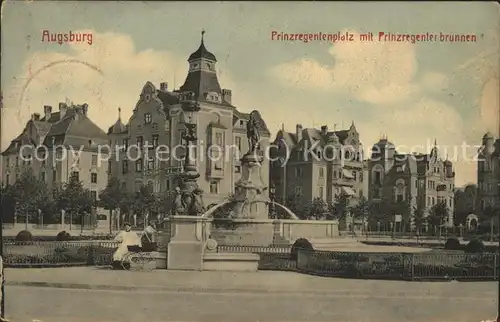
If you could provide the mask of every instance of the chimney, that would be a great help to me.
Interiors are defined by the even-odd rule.
[[[321,125],[321,135],[326,136],[328,132],[328,127],[327,125],[323,125],[322,127]]]
[[[160,85],[160,90],[163,91],[167,91],[168,89],[168,82],[161,82]]]
[[[232,104],[232,91],[229,89],[222,89],[222,97],[223,101],[228,102],[226,103]]]
[[[39,121],[40,119],[40,114],[38,113],[33,113],[31,119],[34,121]]]
[[[82,113],[86,116],[87,116],[88,110],[88,104],[86,103],[85,102],[82,106]]]
[[[45,121],[48,121],[51,116],[52,110],[52,106],[46,105],[44,107],[44,113]]]
[[[80,105],[74,107],[74,119],[77,120],[79,119],[80,115],[84,114],[83,113],[83,111],[82,106],[78,106]]]
[[[65,117],[67,110],[68,106],[64,103],[60,102],[62,103],[59,103],[60,118],[61,120]]]
[[[296,136],[297,142],[300,142],[302,138],[302,134],[303,128],[301,124],[297,124],[296,127]]]

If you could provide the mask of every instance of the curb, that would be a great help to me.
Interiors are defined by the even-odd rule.
[[[209,293],[220,292],[249,293],[253,293],[257,294],[262,293],[309,293],[324,294],[331,293],[331,291],[311,290],[283,290],[277,289],[273,290],[265,289],[237,288],[211,287],[207,288],[193,287],[159,286],[133,286],[111,285],[88,284],[68,283],[35,282],[26,281],[5,281],[5,285],[12,286],[21,286],[47,288],[71,289],[90,290],[97,290],[128,291],[141,290],[162,292],[160,291],[173,292],[186,292]]]

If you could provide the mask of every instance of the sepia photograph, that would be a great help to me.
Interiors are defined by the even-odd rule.
[[[212,1],[36,1],[7,0],[1,6],[0,322],[303,322],[489,322],[500,321],[500,7],[498,2]]]

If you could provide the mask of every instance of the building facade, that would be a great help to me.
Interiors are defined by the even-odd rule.
[[[183,136],[186,132],[185,122],[196,123],[197,141],[194,152],[190,154],[194,157],[200,176],[198,180],[200,188],[204,190],[204,199],[206,204],[218,202],[234,192],[234,183],[241,178],[241,167],[239,159],[247,152],[249,147],[246,135],[246,124],[251,114],[240,112],[232,103],[232,90],[221,88],[216,73],[216,57],[205,48],[203,37],[198,49],[188,57],[189,70],[184,84],[178,89],[169,89],[167,82],[159,84],[157,89],[150,81],[144,85],[139,99],[127,124],[123,123],[120,115],[114,125],[109,128],[108,137],[115,153],[110,162],[110,175],[117,177],[128,192],[137,191],[141,186],[149,184],[155,193],[173,193],[180,182],[179,174],[182,170],[185,152]],[[269,130],[258,111],[251,112],[258,121],[262,148],[265,149],[270,137]],[[188,121],[189,116],[182,108],[185,101],[196,101],[201,109],[193,114],[192,119]],[[262,167],[263,178],[268,178],[269,166],[265,161]]]
[[[477,181],[478,185],[477,190],[477,209],[479,215],[485,210],[490,207],[493,209],[500,209],[500,139],[496,139],[492,133],[488,132],[483,136],[482,143],[478,156],[477,175]]]
[[[367,183],[365,179],[366,166],[363,160],[363,148],[354,122],[349,129],[338,131],[329,131],[326,125],[319,129],[311,128],[303,128],[301,124],[296,125],[296,131],[291,133],[283,129],[278,132],[270,152],[272,160],[278,160],[271,163],[270,183],[275,186],[276,201],[286,204],[289,198],[294,198],[296,202],[302,205],[306,205],[316,198],[320,198],[332,205],[341,195],[349,196],[353,204],[362,197],[367,197]]]
[[[369,200],[376,202],[384,201],[390,208],[396,210],[386,216],[388,221],[394,222],[396,217],[392,215],[401,215],[401,221],[396,222],[412,223],[415,206],[425,210],[427,214],[430,209],[440,201],[445,202],[448,209],[447,225],[453,225],[455,178],[452,161],[444,160],[440,157],[437,142],[429,154],[398,154],[394,145],[387,138],[383,138],[373,146],[371,157],[369,161]]]
[[[31,168],[33,173],[51,189],[69,181],[71,175],[77,176],[84,188],[89,189],[93,198],[97,200],[100,191],[106,187],[108,178],[107,167],[108,150],[98,148],[107,144],[107,138],[106,133],[90,120],[87,114],[89,108],[87,104],[77,105],[66,103],[59,103],[59,111],[53,111],[52,106],[44,106],[44,113],[43,117],[38,113],[33,114],[20,135],[13,139],[6,150],[2,152],[2,183],[12,185],[26,169]]]

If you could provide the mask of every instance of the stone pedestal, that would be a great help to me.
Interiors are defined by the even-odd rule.
[[[268,220],[268,210],[269,198],[267,194],[267,187],[262,179],[261,166],[264,158],[256,153],[248,153],[241,158],[242,170],[242,176],[240,180],[235,183],[235,195],[234,200],[236,203],[231,214],[231,218],[238,219],[251,219]]]
[[[169,220],[171,221],[172,235],[168,245],[167,260],[167,268],[173,270],[203,270],[203,257],[205,242],[208,236],[206,236],[206,219],[201,217],[193,216],[174,216]]]

